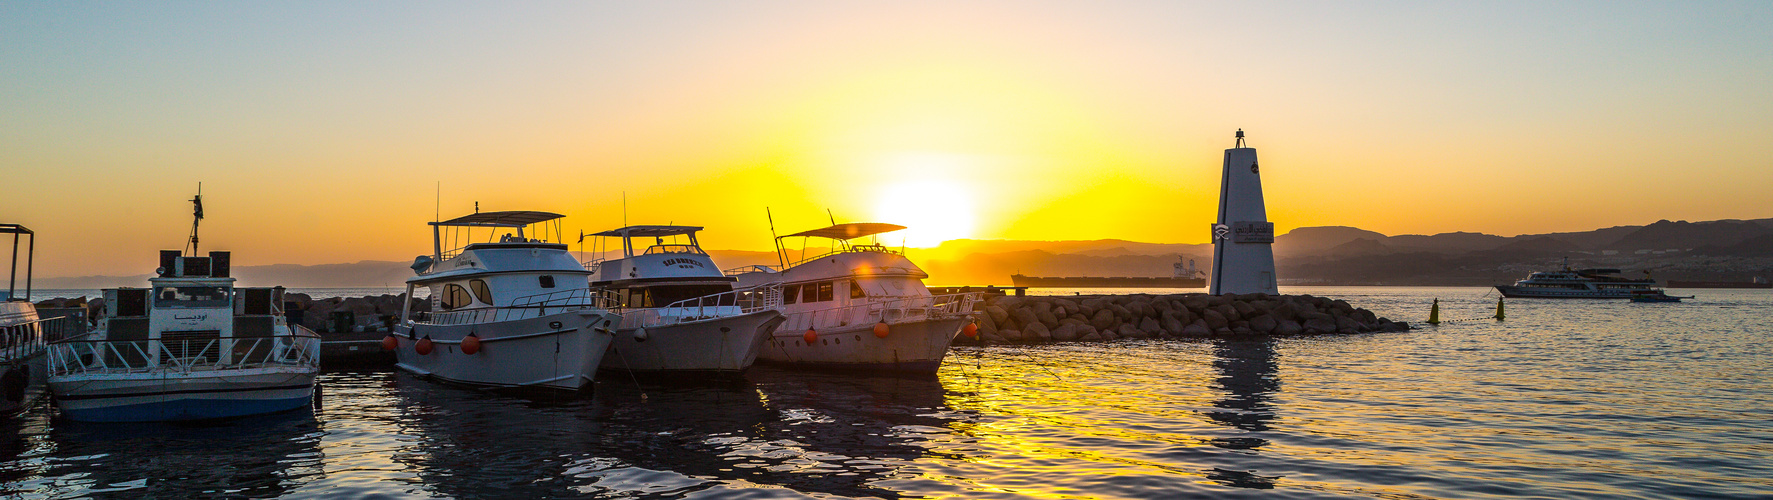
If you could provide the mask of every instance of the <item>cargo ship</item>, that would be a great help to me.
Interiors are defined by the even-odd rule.
[[[1756,277],[1751,281],[1747,282],[1725,281],[1691,281],[1669,280],[1666,285],[1671,288],[1726,288],[1749,289],[1764,289],[1773,288],[1773,283],[1762,277]]]
[[[1171,277],[1034,277],[1017,274],[1011,276],[1015,287],[1072,288],[1202,288],[1206,286],[1206,280],[1202,272],[1195,269],[1193,260],[1186,261],[1186,267],[1180,259],[1173,265],[1174,271]]]

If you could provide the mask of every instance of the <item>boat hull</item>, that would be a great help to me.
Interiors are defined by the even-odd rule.
[[[284,411],[303,407],[312,401],[316,367],[278,367],[266,368],[190,372],[186,373],[155,371],[120,374],[92,374],[51,378],[49,384],[62,415],[72,420],[90,422],[146,422],[221,419]]]
[[[589,386],[612,337],[608,328],[619,324],[620,316],[599,309],[564,312],[526,319],[461,325],[435,325],[416,323],[399,326],[396,333],[398,368],[419,375],[455,383],[494,387],[578,390]],[[459,342],[472,332],[481,340],[481,349],[472,355],[462,352]],[[418,341],[428,337],[434,342],[430,354],[419,354],[415,348]]]
[[[1495,287],[1504,297],[1513,298],[1563,298],[1586,299],[1629,299],[1631,295],[1630,290],[1626,289],[1610,290],[1586,290],[1570,289],[1566,290],[1534,288],[1504,285],[1500,285]]]
[[[817,339],[810,344],[805,341],[805,328],[791,328],[789,324],[778,330],[764,346],[760,359],[775,364],[835,369],[916,373],[934,373],[939,367],[953,340],[970,317],[956,317],[889,324],[887,337],[876,337],[872,331],[876,323],[863,323],[815,331]]]
[[[608,371],[681,372],[739,373],[750,367],[756,360],[769,337],[786,318],[779,312],[771,309],[747,314],[687,323],[646,328],[646,341],[636,340],[636,328],[622,328],[617,332],[602,360],[602,369]]]

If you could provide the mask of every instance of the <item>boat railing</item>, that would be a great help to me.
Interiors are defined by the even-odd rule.
[[[13,361],[25,359],[42,352],[49,343],[59,340],[73,327],[78,326],[67,316],[45,319],[40,319],[8,325],[0,328],[0,361]]]
[[[53,377],[99,374],[221,372],[270,367],[316,367],[320,351],[320,337],[308,329],[297,326],[292,334],[161,340],[107,340],[78,338],[62,340],[48,345],[49,375]]]
[[[968,317],[974,314],[974,306],[983,299],[984,292],[966,292],[962,293],[922,296],[882,297],[870,297],[866,302],[820,309],[792,312],[785,314],[788,318],[787,327],[777,331],[788,332],[803,328],[819,329],[846,326],[864,323],[884,322],[890,324]]]
[[[600,293],[581,288],[519,297],[506,306],[471,308],[440,312],[414,312],[411,320],[416,323],[441,326],[493,323],[535,318],[564,312],[591,309],[614,309],[615,303],[611,298]]]
[[[631,310],[623,314],[641,314],[637,322],[638,326],[650,328],[754,313],[760,311],[777,308],[782,305],[782,287],[778,282],[756,287],[734,290],[675,302],[662,307]]]
[[[777,273],[777,270],[767,265],[751,265],[722,270],[724,276],[736,276],[755,272],[770,273]]]
[[[598,273],[600,266],[607,260],[602,257],[598,257],[587,260],[581,261],[581,265],[588,271],[594,275]]]
[[[829,251],[824,253],[798,259],[787,263],[786,267],[793,267],[800,264],[825,258],[836,255],[850,253],[863,253],[867,252],[882,253],[897,255],[904,255],[901,251],[880,245],[876,244],[869,244],[865,245],[853,245]]]

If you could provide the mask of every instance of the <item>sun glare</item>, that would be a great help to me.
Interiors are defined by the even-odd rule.
[[[912,247],[933,247],[947,240],[970,237],[974,227],[974,208],[971,196],[960,183],[945,180],[923,179],[889,184],[879,192],[874,211],[877,221],[907,226],[908,230],[882,235],[882,243],[901,243],[892,239],[901,239],[904,245]]]

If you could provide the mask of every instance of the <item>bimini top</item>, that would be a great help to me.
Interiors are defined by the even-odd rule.
[[[703,227],[695,226],[649,225],[635,225],[596,233],[591,236],[610,237],[660,237],[692,234],[703,229]]]
[[[34,236],[34,232],[22,225],[9,223],[0,224],[0,234],[22,234]]]
[[[496,227],[515,227],[520,228],[531,224],[565,217],[561,214],[533,211],[501,211],[497,212],[482,212],[464,216],[441,222],[431,222],[430,225],[439,226]]]
[[[905,226],[883,223],[844,223],[823,228],[805,231],[779,237],[777,239],[793,237],[819,237],[840,240],[846,240],[905,229]]]

